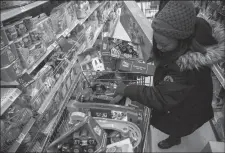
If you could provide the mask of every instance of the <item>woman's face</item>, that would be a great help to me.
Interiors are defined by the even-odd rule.
[[[156,32],[154,32],[154,38],[157,44],[157,48],[161,51],[163,52],[167,52],[172,51],[176,49],[178,45],[178,40],[171,38],[169,38],[160,34]]]

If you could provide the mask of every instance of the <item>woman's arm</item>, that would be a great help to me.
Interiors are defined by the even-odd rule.
[[[160,111],[167,111],[178,104],[182,102],[189,92],[193,86],[182,84],[183,83],[167,82],[163,81],[158,85],[154,87],[150,87],[142,85],[130,85],[126,87],[125,87],[123,95],[130,98],[131,100],[136,101],[150,108],[153,108]]]

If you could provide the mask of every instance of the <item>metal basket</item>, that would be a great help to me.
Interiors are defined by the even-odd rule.
[[[138,73],[132,72],[128,72],[110,71],[82,71],[81,74],[80,82],[87,81],[87,84],[91,85],[92,82],[112,82],[117,84],[121,82],[125,83],[126,84],[134,84],[141,85],[152,86],[153,84],[153,76],[149,76]]]

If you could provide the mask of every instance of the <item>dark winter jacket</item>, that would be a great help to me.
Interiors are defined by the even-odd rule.
[[[224,60],[224,48],[225,44],[224,37],[224,30],[216,26],[213,32],[213,36],[218,40],[218,44],[206,48],[207,53],[204,54],[197,52],[188,51],[174,60],[171,59],[171,55],[168,56],[164,54],[159,55],[159,63],[157,64],[154,76],[154,86],[152,87],[132,85],[126,87],[124,91],[124,96],[129,97],[132,101],[137,101],[153,109],[152,113],[151,124],[158,129],[167,134],[182,137],[190,134],[213,117],[213,112],[211,104],[212,102],[213,90],[210,66],[219,61]]]

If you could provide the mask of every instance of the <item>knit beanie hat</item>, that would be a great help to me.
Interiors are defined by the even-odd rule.
[[[159,13],[154,20],[153,19],[152,26],[153,30],[165,36],[166,36],[177,39],[185,39],[189,37],[194,33],[195,27],[196,17],[195,8],[193,3],[189,1],[169,1]]]

